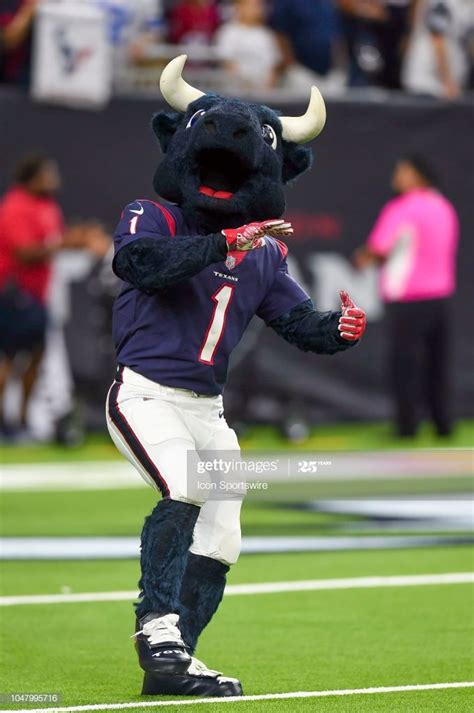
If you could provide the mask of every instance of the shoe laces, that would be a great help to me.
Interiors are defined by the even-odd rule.
[[[215,677],[220,676],[221,672],[209,669],[203,662],[196,658],[192,656],[192,661],[187,673],[191,675],[197,675]]]
[[[152,619],[144,624],[141,630],[136,632],[131,638],[138,636],[140,634],[144,634],[148,639],[150,645],[156,645],[167,642],[170,642],[184,646],[180,630],[177,625],[180,617],[176,614],[169,614],[164,616]]]

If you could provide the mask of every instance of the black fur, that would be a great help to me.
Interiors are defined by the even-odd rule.
[[[144,292],[150,294],[188,279],[202,270],[208,265],[225,259],[227,254],[227,246],[225,237],[220,233],[207,236],[186,236],[170,238],[163,237],[159,240],[144,237],[127,245],[118,252],[114,259],[113,268],[118,277]]]
[[[319,312],[314,310],[312,300],[308,299],[295,307],[289,312],[281,316],[269,323],[276,333],[288,342],[296,346],[303,351],[321,354],[331,354],[348,349],[358,343],[348,341],[339,336],[338,322],[342,312]]]
[[[141,537],[141,578],[139,583],[140,593],[140,600],[135,606],[137,617],[141,618],[151,611],[161,616],[170,613],[179,613],[179,597],[181,582],[186,564],[188,550],[192,542],[193,531],[200,509],[194,505],[164,498],[155,507],[150,516],[146,518]]]
[[[280,217],[285,209],[284,184],[295,178],[311,166],[311,149],[282,140],[282,127],[277,113],[266,106],[225,98],[211,94],[202,97],[192,103],[185,114],[161,112],[154,117],[152,126],[165,155],[155,174],[154,187],[159,195],[180,205],[188,219],[192,219],[201,231],[211,233],[226,228],[237,227],[248,222]],[[229,200],[212,198],[199,192],[200,185],[206,185],[209,179],[214,183],[211,188],[231,191],[234,196]],[[277,137],[276,150],[265,141],[262,132],[263,124],[271,125]],[[213,163],[226,167],[221,171],[209,171]],[[205,113],[188,126],[192,117],[200,110]]]
[[[190,552],[188,558],[181,586],[180,599],[180,628],[183,638],[190,653],[194,652],[199,636],[211,619],[222,599],[226,583],[226,576],[230,567],[216,560],[204,556],[196,555]]]

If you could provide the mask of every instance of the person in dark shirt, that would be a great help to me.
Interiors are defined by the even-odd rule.
[[[340,12],[342,29],[349,61],[349,84],[353,86],[375,84],[391,89],[401,89],[401,68],[410,22],[410,16],[413,0],[337,0],[337,6]]]
[[[31,45],[31,31],[38,5],[40,0],[2,0],[0,7],[0,83],[27,85],[29,80]]]
[[[269,16],[269,25],[288,41],[295,60],[309,69],[323,76],[331,70],[333,61],[333,49],[335,41],[339,34],[338,17],[333,0],[272,0]]]

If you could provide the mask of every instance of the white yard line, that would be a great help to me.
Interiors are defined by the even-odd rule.
[[[376,687],[357,689],[344,689],[320,691],[277,693],[236,697],[201,698],[184,700],[180,699],[172,701],[159,701],[155,700],[120,703],[98,704],[64,707],[44,708],[16,710],[16,713],[42,713],[47,710],[51,713],[72,713],[86,711],[94,711],[148,708],[205,704],[218,704],[257,701],[314,698],[322,698],[336,696],[345,696],[435,690],[470,688],[474,687],[474,682],[454,682],[396,686]],[[11,713],[11,709],[3,709],[0,713]]]
[[[414,575],[384,576],[378,576],[336,579],[300,580],[296,581],[229,585],[224,592],[226,596],[252,595],[290,592],[390,587],[441,585],[474,583],[474,572],[459,572],[453,573]],[[0,598],[0,606],[7,606],[41,604],[55,604],[89,602],[120,601],[128,601],[137,597],[137,591],[114,591],[110,592],[99,592],[59,594],[4,596]]]
[[[474,534],[460,532],[452,535],[383,535],[294,536],[246,536],[242,538],[242,554],[267,553],[352,551],[383,550],[406,548],[419,548],[431,546],[455,544],[473,544]],[[0,537],[0,560],[109,560],[133,558],[138,560],[140,553],[140,542],[138,537],[111,536],[107,537],[78,536],[76,537]],[[452,526],[445,523],[437,525],[439,532]]]

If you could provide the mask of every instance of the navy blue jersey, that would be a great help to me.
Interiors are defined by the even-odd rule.
[[[285,244],[266,236],[264,248],[243,252],[229,252],[226,260],[211,264],[187,280],[152,294],[147,294],[126,283],[115,302],[113,330],[118,362],[160,384],[188,389],[201,394],[215,395],[221,393],[226,380],[229,357],[255,313],[268,323],[308,299],[308,295],[288,274]],[[187,224],[180,208],[139,199],[125,208],[114,235],[115,253],[131,243],[140,239],[173,240],[174,236],[190,236],[199,234],[196,229]]]

